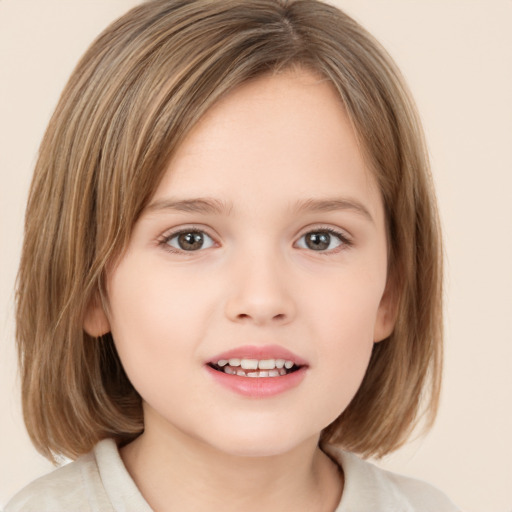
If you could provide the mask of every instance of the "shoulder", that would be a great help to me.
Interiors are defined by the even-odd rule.
[[[101,489],[103,488],[94,452],[90,452],[75,461],[65,465],[34,481],[24,488],[12,498],[5,508],[5,512],[56,512],[73,510],[77,512],[99,510],[111,511],[112,509],[108,502],[102,494]]]
[[[345,487],[340,505],[336,512],[364,512],[368,510],[379,510],[379,512],[432,512],[461,512],[440,490],[425,482],[384,470],[367,461],[361,459],[354,454],[330,446],[326,446],[325,451],[340,464],[343,469],[345,477]]]

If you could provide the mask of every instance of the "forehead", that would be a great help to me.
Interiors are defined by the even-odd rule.
[[[329,81],[311,72],[294,70],[280,74],[264,76],[239,87],[215,104],[193,128],[172,158],[152,202],[178,195],[184,197],[212,196],[230,203],[234,209],[262,201],[274,199],[282,204],[288,204],[298,199],[343,195],[349,197],[356,196],[374,203],[368,208],[378,208],[379,196],[376,183],[363,158],[352,126],[338,93]]]

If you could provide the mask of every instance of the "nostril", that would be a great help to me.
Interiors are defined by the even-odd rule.
[[[241,322],[247,322],[252,321],[257,324],[263,324],[268,322],[284,324],[288,320],[289,316],[285,313],[281,313],[273,315],[262,315],[246,313],[240,313],[236,315],[236,321]]]

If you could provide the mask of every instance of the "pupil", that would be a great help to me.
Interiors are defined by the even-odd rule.
[[[330,241],[330,235],[325,232],[320,232],[314,233],[309,234],[306,238],[306,244],[310,249],[317,250],[323,250],[328,248]]]
[[[203,244],[203,237],[201,233],[186,233],[179,235],[178,241],[181,248],[185,250],[195,250],[200,249]]]

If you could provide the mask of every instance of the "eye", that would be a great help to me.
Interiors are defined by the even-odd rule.
[[[190,229],[188,230],[183,230],[166,236],[162,243],[167,245],[171,251],[178,252],[182,251],[189,252],[198,251],[202,249],[206,249],[214,246],[214,242],[211,237],[204,232],[199,230]]]
[[[330,228],[325,228],[314,231],[310,231],[302,236],[297,243],[297,246],[304,249],[308,249],[319,252],[324,252],[336,250],[341,246],[349,246],[350,244],[349,240],[342,233]]]

